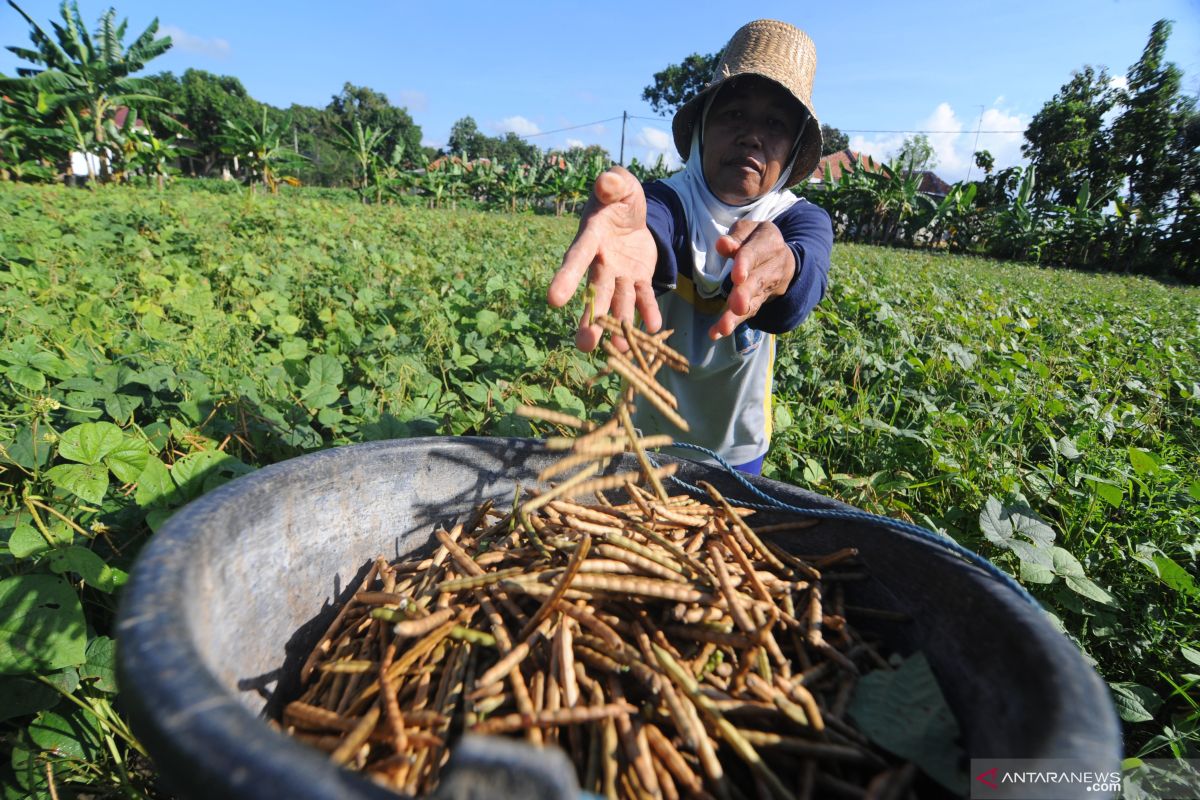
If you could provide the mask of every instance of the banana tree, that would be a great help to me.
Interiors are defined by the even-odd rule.
[[[80,16],[77,3],[64,1],[60,7],[61,23],[52,23],[55,35],[50,37],[14,0],[7,1],[31,26],[30,37],[34,48],[10,47],[10,52],[42,68],[21,67],[17,70],[21,78],[0,81],[0,94],[20,83],[28,83],[52,97],[54,106],[72,110],[78,123],[85,115],[90,128],[92,146],[99,162],[101,180],[108,179],[110,154],[106,144],[105,122],[120,106],[156,104],[165,102],[150,91],[147,82],[130,77],[172,46],[170,37],[157,38],[158,24],[157,18],[126,48],[123,43],[128,21],[116,22],[116,12],[111,8],[102,15],[94,34],[88,33]]]
[[[71,142],[66,132],[54,122],[46,93],[28,86],[6,92],[0,98],[0,180],[52,180],[55,174],[55,166],[69,160]]]
[[[497,189],[500,197],[512,213],[516,213],[520,200],[530,198],[533,194],[536,175],[529,165],[515,161],[505,164],[498,174]]]
[[[960,183],[953,184],[947,195],[937,206],[930,226],[932,243],[937,244],[944,239],[950,252],[963,252],[969,250],[978,236],[979,216],[974,204],[978,191],[978,183]]]
[[[350,129],[335,125],[341,137],[332,142],[337,148],[347,153],[354,159],[356,168],[355,187],[359,194],[361,201],[365,204],[369,202],[369,192],[372,187],[376,188],[377,203],[381,192],[377,177],[382,147],[391,131],[368,126],[364,128],[360,121],[355,119]]]
[[[259,181],[273,194],[278,192],[278,187],[282,182],[292,186],[300,186],[299,178],[289,175],[281,175],[279,171],[305,158],[283,144],[283,128],[268,120],[266,107],[263,106],[260,125],[256,126],[243,121],[227,121],[221,140],[224,151],[245,164],[247,183],[253,188]]]
[[[1008,204],[997,213],[995,220],[995,231],[989,242],[989,248],[999,256],[1040,261],[1047,241],[1046,231],[1041,223],[1040,215],[1032,200],[1036,179],[1036,167],[1031,165],[1022,169],[1018,167],[1012,169],[1020,176],[1015,194]]]

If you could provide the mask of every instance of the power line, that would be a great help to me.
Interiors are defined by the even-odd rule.
[[[531,138],[548,135],[588,127],[595,125],[617,120],[622,119],[622,116],[618,115],[610,118],[557,129],[530,134],[516,134],[521,138]]]
[[[838,128],[839,131],[846,133],[878,133],[901,134],[936,134],[969,133],[969,131],[955,130],[896,130],[854,129]],[[977,130],[976,134],[1022,134],[1025,130]],[[669,118],[639,116],[630,114],[628,119],[637,119],[660,122],[670,122]]]

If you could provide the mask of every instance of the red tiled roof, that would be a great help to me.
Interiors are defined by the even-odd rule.
[[[843,172],[850,168],[851,164],[858,162],[867,168],[868,156],[862,154],[849,149],[845,149],[823,157],[810,176],[809,181],[820,182],[824,180],[826,164],[830,167],[831,174],[834,181],[838,180]]]

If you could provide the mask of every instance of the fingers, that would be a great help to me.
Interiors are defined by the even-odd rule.
[[[607,205],[631,199],[641,187],[636,178],[626,169],[618,165],[614,165],[598,177],[593,188],[593,193],[598,202]]]
[[[551,307],[562,307],[570,300],[584,276],[588,271],[596,255],[598,240],[585,229],[581,231],[564,256],[560,269],[556,273],[548,289],[547,298]]]
[[[736,314],[727,307],[719,319],[709,330],[709,338],[714,341],[721,339],[732,334],[737,327],[752,316],[751,314]]]
[[[644,324],[645,329],[649,334],[657,333],[662,327],[661,313],[652,286],[646,283],[635,284],[636,304]]]

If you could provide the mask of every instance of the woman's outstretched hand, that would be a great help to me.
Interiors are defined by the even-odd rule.
[[[639,312],[648,332],[656,332],[661,326],[661,317],[652,285],[658,249],[646,224],[646,201],[640,182],[624,167],[614,166],[597,178],[590,198],[584,208],[578,232],[549,287],[548,302],[553,307],[562,307],[571,299],[585,274],[595,291],[593,309],[596,316],[608,313],[619,320],[634,322],[634,308]],[[576,345],[581,351],[590,352],[598,345],[602,332],[599,325],[589,324],[589,310],[585,309],[576,336]],[[623,349],[624,341],[613,341]]]
[[[728,234],[717,239],[716,248],[719,255],[734,259],[730,275],[733,286],[722,315],[709,331],[710,338],[716,340],[733,333],[737,326],[757,313],[764,303],[785,293],[795,274],[795,258],[778,228],[772,222],[752,222],[743,220],[734,224]]]

